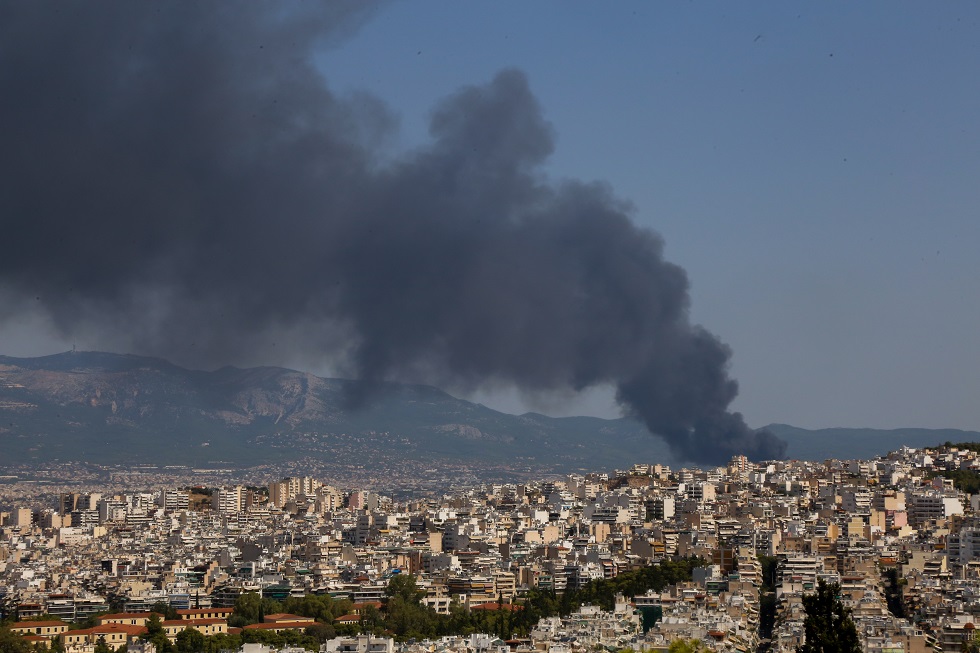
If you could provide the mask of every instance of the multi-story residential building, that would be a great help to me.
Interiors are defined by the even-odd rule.
[[[909,521],[916,526],[920,526],[930,521],[942,520],[955,515],[961,515],[965,512],[963,505],[959,498],[934,490],[914,491],[909,498],[908,505]]]
[[[189,507],[189,492],[185,490],[163,490],[158,497],[158,505],[163,508],[166,512],[174,512],[187,510]]]
[[[229,514],[242,512],[245,508],[246,491],[241,485],[213,489],[211,500],[212,510],[221,514]]]

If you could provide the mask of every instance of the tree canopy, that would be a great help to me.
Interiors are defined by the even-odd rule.
[[[839,596],[840,587],[837,583],[829,584],[819,578],[816,593],[803,596],[803,604],[806,615],[804,626],[805,642],[795,650],[799,653],[861,653],[861,646],[856,627],[851,617],[850,610],[845,607]]]

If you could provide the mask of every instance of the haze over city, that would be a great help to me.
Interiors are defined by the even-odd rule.
[[[82,9],[74,19],[48,6],[5,5],[0,26],[0,94],[11,99],[0,111],[13,130],[0,164],[13,189],[0,202],[8,248],[0,267],[0,354],[32,357],[72,348],[154,354],[191,366],[274,364],[316,372],[428,382],[512,411],[614,415],[613,386],[633,409],[692,369],[691,358],[710,360],[707,389],[690,394],[691,404],[714,403],[710,416],[679,417],[680,430],[741,411],[749,425],[980,427],[973,403],[978,387],[976,259],[980,92],[972,78],[980,62],[976,6],[968,3],[789,6],[780,3],[603,6],[394,3],[332,6],[328,16],[296,17],[310,7],[197,15],[186,6],[155,12]],[[663,343],[682,360],[642,366]],[[319,283],[337,278],[347,279],[337,295],[325,294]],[[587,319],[565,336],[569,306]],[[476,256],[483,262],[447,288]],[[333,217],[325,227],[311,218],[323,210]]]

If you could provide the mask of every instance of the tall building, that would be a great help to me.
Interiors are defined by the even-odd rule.
[[[246,492],[242,486],[238,485],[233,487],[219,488],[215,489],[212,494],[212,510],[222,514],[231,514],[240,512],[244,510]]]
[[[353,510],[376,510],[378,506],[378,498],[376,494],[367,490],[356,490],[351,493],[348,503],[348,507]]]
[[[185,490],[164,490],[161,494],[158,500],[159,504],[167,512],[171,512],[189,509],[189,492]]]
[[[268,486],[269,490],[270,503],[281,509],[288,501],[293,500],[302,495],[309,497],[312,500],[316,495],[317,490],[324,485],[319,480],[309,477],[290,477],[277,482],[272,483]]]
[[[126,502],[116,498],[105,497],[99,500],[97,505],[98,517],[100,523],[107,522],[125,522],[128,511]]]
[[[27,527],[31,526],[33,519],[32,509],[27,508],[16,508],[11,512],[10,525],[17,527]]]
[[[78,509],[78,503],[81,495],[78,493],[62,493],[59,498],[59,512],[62,516],[68,514]]]
[[[336,487],[324,485],[317,490],[316,495],[316,503],[317,511],[321,513],[335,511],[344,507],[344,495]]]
[[[750,465],[746,456],[742,455],[734,455],[730,462],[728,468],[730,474],[739,475],[748,472]]]

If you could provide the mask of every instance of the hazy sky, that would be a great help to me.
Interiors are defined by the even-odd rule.
[[[383,100],[398,118],[398,130],[386,145],[392,156],[427,144],[430,110],[465,84],[485,84],[506,67],[522,69],[557,139],[544,169],[552,177],[603,181],[633,206],[632,220],[663,235],[666,259],[685,268],[691,283],[691,318],[716,334],[734,350],[731,371],[741,388],[734,405],[754,427],[778,421],[811,428],[835,426],[980,428],[980,345],[979,256],[980,208],[980,6],[976,3],[715,3],[400,2],[384,5],[351,35],[332,44],[317,60],[332,91],[342,96],[367,92]],[[27,313],[0,326],[0,354],[39,355],[71,347],[71,339],[48,334],[41,319]],[[553,413],[611,412],[602,392],[586,401],[547,405]],[[479,397],[513,411],[520,402],[511,392]],[[115,349],[113,342],[88,334],[79,349]]]

